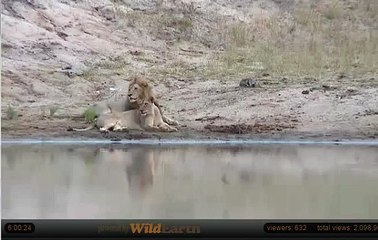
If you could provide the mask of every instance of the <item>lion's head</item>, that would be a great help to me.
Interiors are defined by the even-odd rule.
[[[141,115],[142,116],[146,116],[152,114],[153,114],[154,110],[154,105],[153,98],[151,97],[149,98],[144,100],[139,103],[139,109],[138,109]]]
[[[152,88],[148,83],[144,77],[140,76],[134,76],[130,82],[128,92],[128,98],[130,103],[133,104],[137,105],[147,99],[153,99],[153,103],[155,101],[154,92],[153,94]]]

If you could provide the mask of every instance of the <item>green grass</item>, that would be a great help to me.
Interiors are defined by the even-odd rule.
[[[7,118],[8,120],[12,120],[17,119],[18,115],[16,111],[12,106],[8,105],[7,111],[6,112]]]
[[[53,106],[54,107],[50,107],[49,110],[50,117],[52,117],[57,111],[58,109],[59,111],[59,107]]]
[[[96,113],[95,112],[92,108],[88,108],[84,113],[84,117],[87,123],[93,123],[96,117]]]

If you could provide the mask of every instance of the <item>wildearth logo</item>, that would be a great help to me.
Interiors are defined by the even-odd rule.
[[[200,227],[198,226],[169,226],[161,224],[145,223],[138,223],[136,224],[130,224],[130,229],[132,234],[199,234],[200,232]]]

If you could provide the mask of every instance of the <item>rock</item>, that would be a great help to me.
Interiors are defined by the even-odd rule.
[[[69,35],[61,31],[58,31],[57,34],[59,37],[66,41],[68,41],[66,39],[68,36]]]
[[[239,84],[240,87],[247,87],[252,88],[256,87],[257,83],[256,84],[256,80],[249,78],[245,78],[247,79],[242,79]]]
[[[348,88],[347,91],[347,93],[356,93],[359,91],[356,89],[352,88]]]
[[[143,54],[143,52],[139,50],[129,50],[129,52],[131,55],[138,56]]]
[[[115,20],[116,17],[115,13],[115,9],[113,5],[108,4],[108,5],[101,6],[95,7],[95,9],[99,14],[99,15],[103,17],[107,20],[112,21],[110,20]]]
[[[304,90],[303,89],[302,94],[309,94],[309,90]]]
[[[72,69],[68,69],[66,72],[67,76],[69,76],[71,78],[77,76],[81,76],[83,75],[83,71],[80,70],[80,69],[70,68]]]
[[[72,69],[72,66],[71,65],[67,65],[67,66],[62,67],[62,70],[68,70]]]

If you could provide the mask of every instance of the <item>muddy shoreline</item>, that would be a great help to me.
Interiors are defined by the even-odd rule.
[[[378,128],[377,124],[378,114],[375,110],[378,88],[367,89],[359,87],[358,93],[342,102],[338,101],[334,96],[343,90],[329,94],[322,92],[311,93],[308,97],[298,93],[299,89],[285,88],[273,95],[269,90],[263,92],[260,99],[248,100],[253,106],[244,106],[246,101],[235,102],[232,110],[234,114],[230,115],[231,107],[225,107],[217,102],[207,106],[194,104],[198,99],[194,95],[192,101],[182,102],[183,96],[175,96],[176,102],[162,101],[166,105],[165,114],[179,121],[178,132],[165,133],[161,132],[142,132],[136,131],[101,133],[96,129],[85,132],[76,132],[68,131],[69,127],[82,128],[89,126],[82,117],[77,117],[80,113],[76,107],[68,108],[53,116],[37,113],[31,108],[25,108],[16,119],[2,119],[1,126],[1,133],[2,139],[53,139],[57,138],[84,139],[136,140],[141,139],[176,140],[261,140],[321,140],[331,141],[354,140],[373,140],[378,138]],[[188,107],[192,105],[191,111],[176,111],[184,106]],[[211,102],[211,91],[202,98],[209,98],[204,102]],[[268,101],[276,104],[266,105],[261,104]],[[229,99],[225,95],[221,94],[223,99]],[[286,99],[280,100],[284,94]]]
[[[294,129],[290,129],[275,131],[240,133],[240,134],[221,132],[213,132],[205,128],[202,129],[189,127],[179,127],[179,131],[171,133],[153,132],[145,132],[135,131],[102,133],[95,129],[84,132],[73,132],[68,130],[69,126],[85,126],[82,122],[75,121],[70,124],[60,124],[54,121],[32,124],[16,124],[12,123],[9,128],[3,125],[7,125],[3,119],[1,135],[2,140],[11,140],[32,139],[45,140],[58,139],[89,140],[109,140],[113,141],[130,140],[194,140],[219,140],[223,141],[242,140],[264,141],[265,140],[292,141],[331,141],[336,143],[342,141],[376,141],[378,138],[378,134],[374,132],[369,133],[354,131],[298,131]]]

